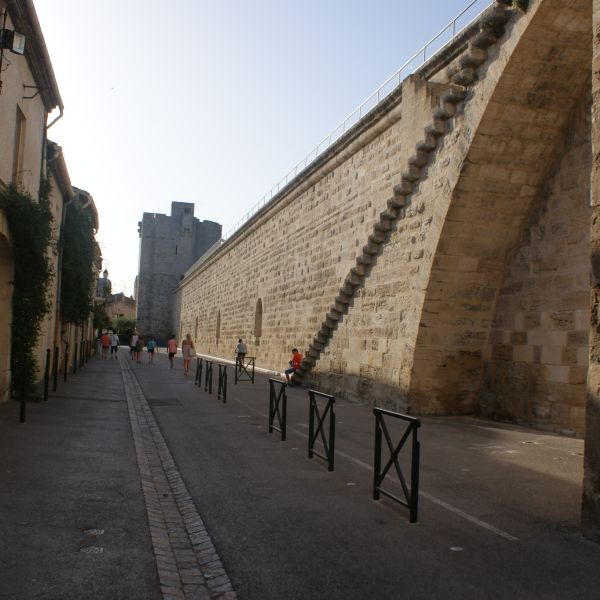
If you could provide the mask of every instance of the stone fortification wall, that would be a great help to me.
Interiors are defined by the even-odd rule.
[[[461,179],[472,139],[502,72],[526,25],[524,17],[517,19],[513,16],[503,40],[498,40],[484,25],[473,36],[471,42],[445,70],[432,74],[435,81],[446,85],[466,76],[471,88],[448,120],[448,94],[443,94],[440,106],[428,115],[428,131],[436,131],[436,140],[428,150],[427,159],[419,164],[413,158],[402,173],[401,188],[409,184],[408,193],[402,189],[403,207],[369,269],[368,277],[355,295],[350,309],[339,325],[328,347],[323,351],[312,375],[318,385],[337,394],[356,399],[365,399],[403,411],[446,412],[448,407],[433,407],[425,402],[411,402],[410,393],[429,399],[429,377],[415,389],[415,351],[418,343],[423,344],[423,327],[428,317],[423,308],[428,292],[432,289],[432,268],[440,260],[440,241],[456,185]],[[427,341],[427,361],[445,363],[447,354],[440,342],[447,333],[430,329],[431,339]],[[433,297],[444,304],[440,309],[447,314],[458,313],[456,303],[441,292]],[[425,134],[425,141],[417,145],[417,157],[428,140]],[[474,66],[469,74],[460,69],[466,64]],[[446,266],[457,269],[457,262],[452,258]],[[439,123],[441,114],[445,122]]]
[[[515,253],[523,244],[523,231],[536,230],[532,215],[538,214],[545,198],[561,198],[563,213],[547,224],[559,244],[561,220],[567,218],[585,246],[585,211],[573,208],[557,182],[574,178],[567,163],[556,162],[564,151],[572,157],[585,152],[585,143],[566,134],[573,110],[584,105],[584,88],[589,66],[590,10],[586,1],[536,0],[525,14],[497,4],[448,55],[449,59],[434,71],[422,68],[361,129],[350,134],[208,260],[194,268],[180,286],[182,329],[198,333],[199,350],[231,357],[236,338],[243,336],[261,366],[280,369],[286,365],[291,346],[298,346],[307,356],[300,374],[324,390],[416,413],[459,413],[483,411],[505,417],[522,418],[522,413],[506,399],[508,389],[499,384],[502,360],[520,362],[519,358],[500,358],[494,340],[517,333],[528,337],[529,346],[541,331],[506,329],[497,317],[504,304]],[[548,374],[569,371],[573,388],[565,388],[565,406],[548,417],[530,412],[530,422],[560,430],[581,431],[580,377],[586,365],[548,362],[534,371],[539,406],[552,401],[553,390],[546,385]],[[563,270],[577,273],[570,288],[542,313],[570,312],[580,321],[588,306],[581,293],[581,249],[565,242]],[[577,320],[567,334],[563,350],[570,358],[581,353],[581,324]],[[544,285],[543,274],[533,273],[527,284],[537,295]],[[579,200],[587,195],[581,172],[575,185]],[[553,252],[554,243],[523,252]],[[547,317],[539,328],[552,334]],[[585,118],[571,127],[586,129]],[[503,410],[490,407],[498,400]],[[550,171],[558,166],[561,176]]]
[[[276,204],[260,214],[211,258],[191,273],[181,285],[181,307],[182,331],[194,333],[198,319],[197,347],[203,352],[232,357],[237,338],[242,337],[248,344],[249,355],[255,355],[259,366],[282,370],[287,364],[292,347],[306,348],[317,330],[324,314],[370,232],[378,214],[384,209],[403,168],[438,98],[439,86],[429,84],[418,77],[410,77],[390,102],[386,112],[350,139],[333,149],[305,178],[283,193]]]
[[[561,426],[564,433],[583,432],[585,424],[585,399],[588,362],[589,282],[590,278],[589,247],[591,147],[590,130],[590,89],[586,88],[569,124],[564,141],[559,148],[558,157],[542,187],[542,192],[523,230],[519,246],[510,256],[505,277],[496,304],[491,333],[486,350],[481,410],[484,414],[503,417],[516,417],[521,421],[552,429]]]
[[[593,0],[593,42],[592,77],[592,152],[595,159],[592,163],[591,190],[590,201],[592,214],[590,235],[591,239],[590,254],[592,271],[591,286],[590,349],[586,410],[586,416],[583,499],[582,504],[582,522],[584,535],[600,544],[600,445],[598,441],[600,437],[600,164],[597,158],[600,152],[600,34],[600,0]]]
[[[190,203],[172,202],[171,215],[144,213],[140,226],[140,259],[136,293],[138,329],[142,335],[154,335],[160,343],[164,343],[168,335],[176,332],[172,310],[171,294],[187,270],[195,260],[221,237],[221,226],[217,223],[206,221],[202,222],[194,217],[194,205]]]

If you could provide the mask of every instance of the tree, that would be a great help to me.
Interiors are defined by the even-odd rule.
[[[130,339],[132,334],[136,327],[136,320],[124,317],[118,317],[113,321],[112,326],[115,331],[119,334],[124,336],[128,340]]]
[[[98,303],[94,305],[93,310],[94,317],[93,318],[93,328],[101,331],[107,329],[111,326],[111,322],[109,317],[106,312],[106,308],[104,303]]]

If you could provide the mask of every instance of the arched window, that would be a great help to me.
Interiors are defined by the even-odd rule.
[[[256,343],[258,344],[262,335],[262,325],[263,311],[262,298],[258,298],[256,305],[255,317],[254,328],[254,335],[256,339]]]
[[[217,346],[219,343],[221,328],[221,312],[222,311],[218,310],[216,324],[216,340]]]

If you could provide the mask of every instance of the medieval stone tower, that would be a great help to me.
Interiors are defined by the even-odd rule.
[[[173,332],[171,296],[173,289],[183,277],[187,269],[208,249],[221,238],[222,228],[220,224],[210,221],[201,221],[194,217],[194,203],[172,202],[170,216],[162,214],[144,213],[142,220],[139,224],[140,246],[139,268],[136,289],[138,331],[143,335],[154,335],[160,343],[165,341],[169,334]]]

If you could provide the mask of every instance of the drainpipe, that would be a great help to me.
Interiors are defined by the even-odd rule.
[[[54,119],[45,127],[46,131],[51,128],[54,124],[64,116],[64,108],[61,103],[61,105],[59,105],[59,115]]]

